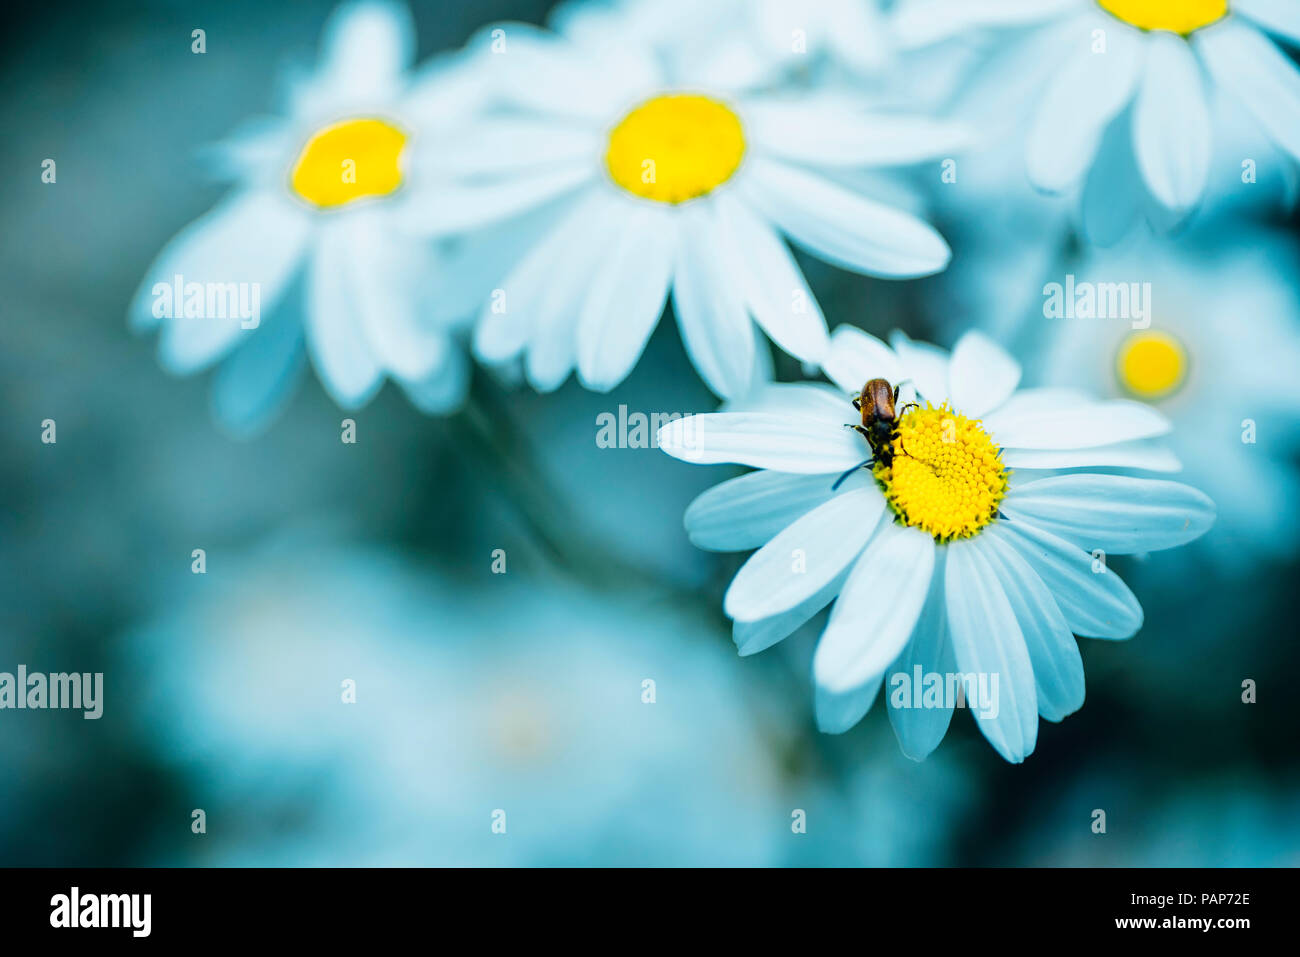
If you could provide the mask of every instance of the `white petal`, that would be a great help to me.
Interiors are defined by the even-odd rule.
[[[882,685],[882,679],[878,676],[860,687],[851,688],[843,692],[835,692],[818,685],[814,685],[814,705],[816,722],[819,732],[830,734],[841,734],[849,730],[859,722],[870,709]]]
[[[184,318],[184,302],[173,303],[173,319],[154,316],[155,302],[163,302],[154,291],[157,284],[172,288],[178,275],[183,283],[219,284],[246,283],[250,296],[255,288],[262,316],[270,315],[299,271],[311,225],[311,217],[307,212],[271,191],[251,191],[232,194],[173,238],[149,267],[133,301],[129,315],[134,329],[153,329],[161,322],[160,359],[169,371],[185,375],[205,367],[223,355],[242,338],[249,338],[238,319]]]
[[[444,344],[439,362],[421,381],[404,381],[400,384],[413,405],[421,412],[431,415],[443,415],[456,410],[461,406],[467,394],[470,376],[470,364],[464,352],[449,339]]]
[[[1164,206],[1175,211],[1189,210],[1199,202],[1207,181],[1210,157],[1210,120],[1199,65],[1184,38],[1159,30],[1150,37],[1145,73],[1133,113],[1135,148],[1140,170],[1154,197]]]
[[[1025,521],[1089,551],[1099,549],[1112,554],[1128,554],[1160,550],[1187,543],[1208,531],[1215,519],[1215,505],[1206,495],[1189,486],[1169,481],[1122,476],[1077,474],[1049,477],[1013,487],[1001,504],[1001,512],[1014,521]]]
[[[398,213],[400,226],[415,235],[433,237],[449,235],[483,227],[526,212],[576,189],[592,180],[594,175],[590,165],[576,164],[524,175],[508,176],[488,184],[446,184],[418,187]]]
[[[1105,128],[1131,99],[1139,71],[1141,46],[1135,31],[1118,23],[1106,33],[1108,49],[1103,53],[1092,52],[1091,20],[1082,19],[1069,60],[1062,65],[1039,104],[1026,140],[1026,155],[1029,177],[1039,188],[1055,192],[1062,190],[1078,181],[1093,159]]]
[[[574,168],[586,165],[603,153],[601,133],[592,128],[544,118],[489,117],[455,129],[455,135],[445,137],[433,148],[421,154],[420,174],[433,176],[484,177],[526,173],[538,174],[546,167]]]
[[[954,348],[949,366],[949,383],[952,401],[961,413],[973,418],[979,418],[1002,405],[1013,393],[1021,375],[1021,368],[1009,354],[984,334],[972,331],[963,335]]]
[[[814,617],[832,601],[842,588],[851,568],[847,567],[817,592],[788,611],[753,622],[737,621],[733,623],[733,639],[739,655],[748,656],[764,650],[787,637]]]
[[[383,371],[359,319],[356,292],[349,279],[351,249],[345,228],[336,223],[330,228],[322,229],[308,267],[305,324],[308,349],[322,384],[335,402],[346,409],[358,408],[368,402],[383,384]]]
[[[622,382],[634,367],[662,313],[669,289],[677,243],[673,220],[668,211],[647,205],[630,206],[618,234],[600,262],[600,267],[589,279],[590,285],[583,302],[577,326],[577,353],[579,377],[586,388],[606,392]]]
[[[1234,13],[1244,16],[1273,33],[1285,37],[1300,46],[1300,6],[1292,0],[1233,0],[1232,6]]]
[[[1128,442],[1085,449],[1065,450],[1005,449],[1001,457],[1004,466],[1014,469],[1039,469],[1048,470],[1082,468],[1126,468],[1162,472],[1178,472],[1183,465],[1168,447],[1158,442],[1147,440]]]
[[[214,378],[212,397],[214,414],[224,427],[239,438],[249,438],[263,430],[291,397],[301,379],[306,367],[301,324],[295,317],[280,316],[262,325],[254,336],[225,360],[218,369]]]
[[[429,256],[422,248],[393,234],[386,219],[375,213],[373,207],[350,217],[346,243],[350,252],[345,262],[355,298],[355,307],[374,354],[387,371],[406,379],[420,380],[442,360],[445,349],[444,330],[429,322],[421,293],[429,267]]]
[[[1006,760],[1019,764],[1035,748],[1038,722],[1037,701],[1033,670],[1023,635],[1012,607],[995,572],[982,555],[978,539],[957,541],[947,546],[945,577],[946,608],[957,668],[965,676],[977,676],[974,683],[968,678],[967,702],[982,734]],[[992,700],[980,701],[974,691],[983,682]]]
[[[684,523],[690,539],[697,547],[715,551],[740,551],[759,547],[797,519],[833,496],[833,479],[825,475],[799,475],[761,470],[721,483],[698,496],[685,511]]]
[[[924,706],[923,690],[926,675],[935,674],[945,676],[956,673],[956,664],[948,628],[944,592],[944,565],[947,549],[937,549],[935,567],[928,596],[910,642],[906,646],[884,679],[890,720],[903,753],[914,761],[924,760],[942,742],[950,723],[955,703],[945,695],[930,707]],[[895,693],[904,690],[898,681],[906,681],[909,694],[901,696],[902,706],[896,699]]]
[[[720,411],[733,412],[757,412],[817,418],[832,426],[841,426],[858,421],[858,415],[851,405],[851,396],[839,392],[831,386],[813,382],[779,383],[761,382],[749,390],[742,398],[728,402]]]
[[[731,463],[779,471],[807,474],[841,473],[862,463],[861,437],[842,426],[838,427],[812,418],[764,413],[712,413],[685,417],[669,423],[659,431],[657,439],[660,449],[677,458],[697,464]]]
[[[1033,449],[1084,449],[1155,437],[1170,432],[1171,424],[1162,414],[1143,404],[1126,400],[1113,400],[1038,411],[1016,409],[1012,414],[999,410],[985,419],[985,426],[995,442],[1004,448]]]
[[[331,15],[324,29],[322,71],[329,86],[357,102],[392,97],[399,88],[402,74],[412,61],[416,46],[415,29],[410,13],[403,4],[378,0],[361,0],[339,6]]]
[[[685,205],[678,213],[677,255],[672,293],[674,309],[685,348],[701,377],[714,393],[725,399],[741,397],[749,388],[754,366],[754,339],[751,322],[738,281],[739,257],[731,236],[723,228],[713,202],[697,202]]]
[[[920,530],[895,524],[887,518],[853,569],[835,605],[827,627],[818,644],[813,659],[814,684],[835,694],[844,694],[869,682],[877,683],[911,638],[928,593],[935,560],[934,538]]]
[[[901,0],[892,13],[891,24],[900,42],[906,47],[929,45],[938,41],[976,28],[991,27],[1003,28],[1028,26],[1057,17],[1081,5],[1081,0]]]
[[[1256,29],[1237,19],[1229,19],[1194,34],[1191,41],[1214,79],[1237,96],[1277,145],[1300,159],[1300,70],[1270,41]]]
[[[747,139],[766,154],[803,165],[863,167],[912,164],[965,151],[972,137],[971,131],[954,122],[907,114],[867,113],[854,101],[839,97],[799,97],[779,99],[755,99],[745,102],[743,112]]]
[[[1058,721],[1082,707],[1085,695],[1085,680],[1083,664],[1076,641],[1048,588],[1018,552],[996,536],[981,537],[981,553],[994,569],[1020,626],[1033,669],[1039,714],[1048,720]]]
[[[744,286],[744,298],[756,321],[780,348],[802,361],[816,362],[820,360],[828,344],[827,324],[821,309],[785,243],[769,224],[756,215],[729,191],[718,196],[716,206],[738,253],[737,263]]]
[[[882,378],[897,385],[904,377],[903,368],[897,356],[884,342],[852,326],[840,325],[833,333],[822,369],[836,385],[847,393],[857,394],[868,381],[875,378]]]
[[[1055,599],[1068,625],[1075,634],[1092,638],[1123,639],[1131,637],[1142,625],[1143,613],[1140,605],[1129,589],[1101,558],[1095,559],[1072,544],[1023,522],[997,521],[981,534],[997,536],[1017,550],[1041,578]]]
[[[950,363],[947,353],[931,344],[913,341],[899,330],[891,335],[890,344],[901,362],[905,381],[910,381],[925,400],[937,407],[949,399],[949,371]]]
[[[884,499],[877,488],[856,487],[836,496],[795,521],[749,558],[736,575],[724,597],[724,611],[731,619],[752,622],[790,610],[817,592],[859,555],[874,531],[884,509]]]
[[[911,278],[939,273],[947,266],[952,253],[942,236],[931,226],[911,214],[861,196],[823,178],[771,160],[756,159],[751,162],[745,191],[758,208],[796,242],[823,260],[848,270],[888,278]]]

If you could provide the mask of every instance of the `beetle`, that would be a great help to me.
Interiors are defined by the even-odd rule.
[[[864,437],[873,452],[872,458],[848,471],[838,479],[833,488],[837,489],[848,477],[859,468],[879,463],[891,467],[894,453],[893,444],[896,437],[898,421],[909,408],[915,407],[917,403],[909,403],[900,410],[897,406],[901,386],[892,386],[886,379],[876,378],[866,381],[859,394],[852,398],[854,408],[860,412],[861,424],[850,425]]]

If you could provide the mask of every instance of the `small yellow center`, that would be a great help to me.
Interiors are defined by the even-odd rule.
[[[699,94],[673,94],[656,97],[634,108],[610,131],[605,163],[614,182],[635,196],[675,205],[709,193],[732,177],[741,163],[747,145],[739,117],[724,103]]]
[[[1100,7],[1117,18],[1137,28],[1148,31],[1163,30],[1187,36],[1224,18],[1228,13],[1228,0],[1097,0]]]
[[[893,511],[904,524],[921,528],[940,542],[973,536],[994,520],[1007,489],[1009,473],[1000,460],[1000,452],[979,422],[956,413],[946,405],[936,408],[928,404],[923,408],[914,408],[903,415],[897,427],[891,465],[877,464],[872,471]]]
[[[1146,400],[1164,398],[1178,389],[1185,379],[1188,365],[1186,352],[1180,342],[1168,333],[1151,329],[1131,334],[1121,345],[1117,357],[1117,373],[1121,385],[1134,396]]]
[[[359,118],[339,122],[321,129],[309,139],[295,162],[291,175],[291,187],[302,199],[320,208],[335,208],[362,198],[386,196],[397,190],[403,182],[401,159],[407,140],[406,133],[385,121],[371,118]]]

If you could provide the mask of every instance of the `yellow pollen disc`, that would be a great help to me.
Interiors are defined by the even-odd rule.
[[[634,108],[610,131],[605,163],[614,182],[636,196],[674,205],[705,195],[730,179],[741,163],[746,147],[743,128],[736,114],[724,104],[707,96],[694,94],[675,94],[656,97]]]
[[[1164,30],[1187,36],[1222,19],[1229,13],[1228,0],[1097,0],[1099,6],[1113,16],[1142,30]]]
[[[877,464],[872,471],[894,513],[904,524],[922,529],[941,542],[973,536],[995,519],[1000,502],[1006,494],[1009,472],[1000,461],[999,450],[979,422],[956,413],[945,404],[938,408],[928,405],[905,412],[898,424],[891,466]]]
[[[1163,398],[1177,390],[1184,380],[1187,372],[1187,355],[1181,343],[1168,333],[1150,330],[1130,334],[1121,345],[1117,357],[1117,372],[1121,385],[1132,394],[1143,399]]]
[[[309,139],[296,161],[291,174],[291,187],[302,199],[320,208],[335,208],[361,198],[386,196],[402,185],[401,157],[407,140],[407,133],[384,121],[370,117],[344,121],[322,128]]]

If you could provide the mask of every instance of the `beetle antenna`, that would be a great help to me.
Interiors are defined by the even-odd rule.
[[[837,491],[840,486],[853,474],[858,470],[873,463],[874,459],[868,459],[844,472],[836,481],[832,486],[832,492]]]

